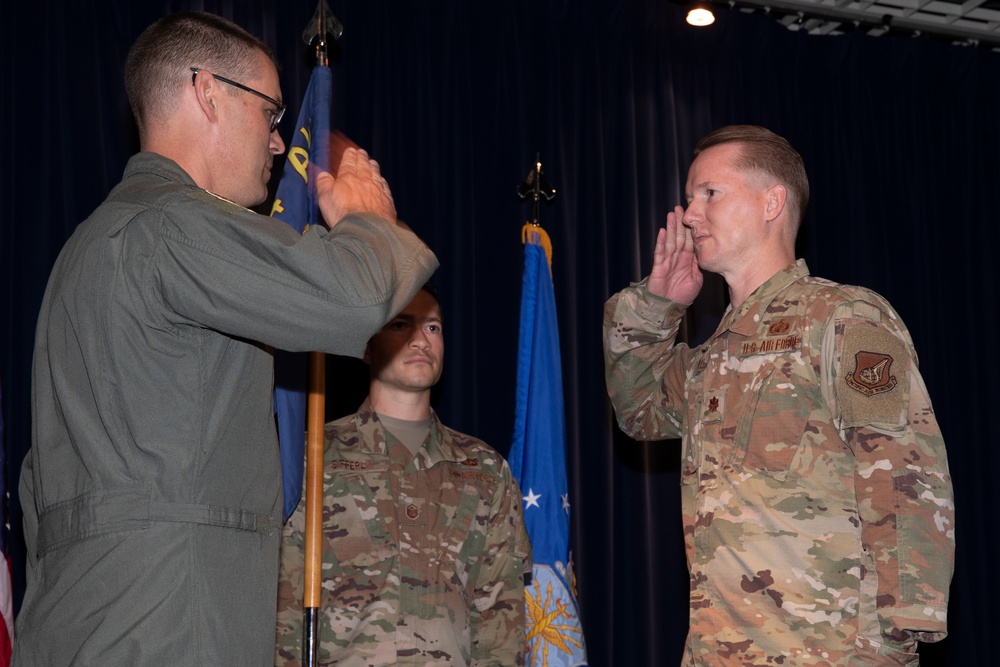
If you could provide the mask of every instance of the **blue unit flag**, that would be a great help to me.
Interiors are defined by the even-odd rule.
[[[317,201],[314,176],[316,168],[329,170],[329,144],[332,91],[332,73],[328,66],[314,66],[302,104],[271,213],[272,217],[282,220],[301,233],[309,226],[322,223]],[[284,493],[283,517],[286,521],[301,499],[304,468],[306,417],[307,355],[275,351],[275,401]]]
[[[548,262],[539,237],[545,231],[528,229],[526,241],[521,305],[514,433],[509,462],[523,494],[525,520],[533,551],[533,582],[526,589],[526,612],[529,667],[574,667],[587,664],[585,645],[573,587],[574,579],[571,571],[569,537],[569,501],[566,465],[566,439],[560,351],[554,292]]]

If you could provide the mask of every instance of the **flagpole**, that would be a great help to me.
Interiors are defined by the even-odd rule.
[[[319,635],[319,616],[321,601],[323,513],[323,473],[325,434],[326,372],[325,354],[321,352],[310,352],[310,357],[305,485],[305,502],[303,620],[302,666],[313,667],[318,663]],[[303,34],[303,39],[310,44],[316,39],[316,67],[327,67],[326,35],[329,31],[336,40],[344,29],[330,12],[325,0],[319,0],[315,14]]]
[[[325,413],[325,354],[321,352],[310,352],[306,476],[305,494],[306,500],[305,517],[302,665],[312,667],[318,663],[318,627],[322,573],[323,468]]]

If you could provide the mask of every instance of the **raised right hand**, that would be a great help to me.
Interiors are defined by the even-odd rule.
[[[702,287],[704,279],[697,262],[691,230],[682,224],[684,209],[680,206],[676,206],[673,212],[668,213],[665,227],[659,230],[654,248],[652,269],[646,284],[647,289],[652,293],[686,305],[692,303]]]
[[[365,150],[349,147],[344,152],[335,177],[328,172],[322,171],[316,176],[316,183],[319,207],[326,223],[331,229],[348,214],[370,212],[395,222],[397,215],[392,195],[387,182],[381,175],[378,163],[369,157]]]

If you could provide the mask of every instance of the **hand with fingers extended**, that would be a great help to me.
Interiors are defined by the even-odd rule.
[[[659,229],[654,249],[652,269],[646,284],[647,291],[686,305],[692,303],[703,286],[703,276],[698,264],[692,233],[683,223],[684,209],[680,206],[676,206],[673,212],[668,213],[666,227]]]
[[[315,179],[320,209],[326,223],[331,229],[346,216],[351,214],[370,212],[396,222],[396,211],[392,195],[387,182],[381,175],[378,163],[363,150],[353,147],[348,147],[344,151],[335,176],[325,171],[320,172]]]

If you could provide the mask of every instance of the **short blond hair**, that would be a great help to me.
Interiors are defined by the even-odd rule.
[[[740,144],[740,155],[735,166],[753,176],[762,174],[772,178],[787,188],[792,206],[791,221],[797,230],[805,212],[809,199],[809,183],[802,158],[787,140],[766,128],[753,125],[730,125],[718,129],[703,137],[697,144],[694,151],[695,156],[712,147],[725,144]]]

